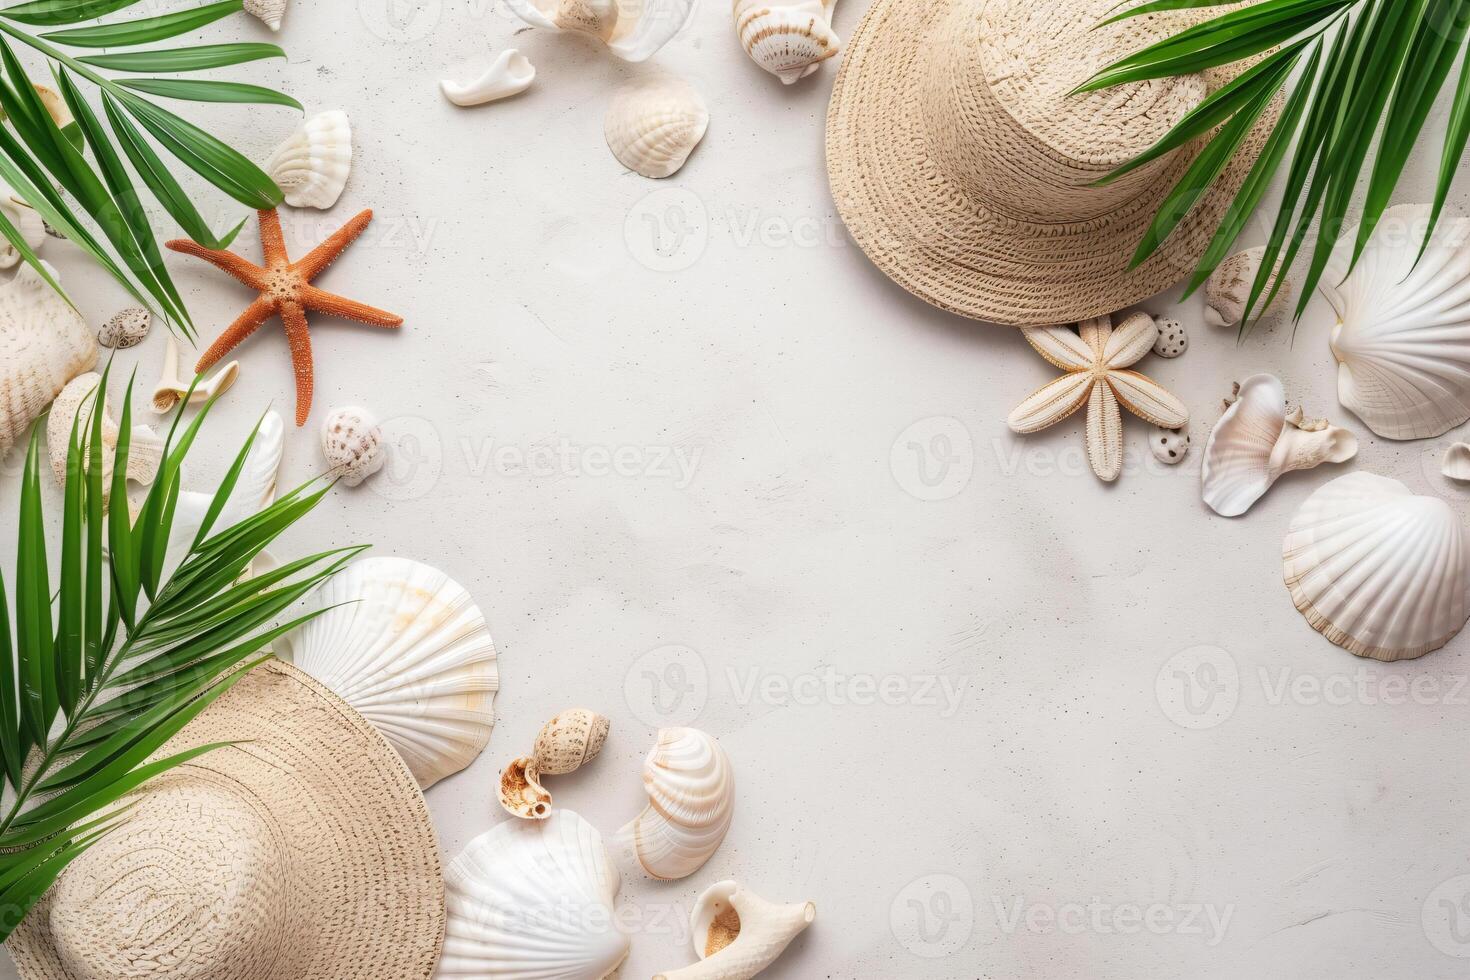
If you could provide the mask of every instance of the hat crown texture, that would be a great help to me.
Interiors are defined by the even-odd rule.
[[[122,826],[77,859],[57,883],[50,909],[51,928],[60,958],[71,975],[89,980],[163,976],[204,980],[250,980],[271,975],[277,959],[291,960],[289,917],[294,893],[284,849],[290,846],[270,817],[243,787],[217,777],[183,772],[159,778]]]
[[[923,114],[928,147],[937,167],[970,197],[992,211],[1022,221],[1059,222],[1091,220],[1118,209],[1148,189],[1168,163],[1167,155],[1106,186],[1093,186],[1097,180],[1152,146],[1209,94],[1205,80],[1197,75],[1127,84],[1081,95],[1069,94],[1104,67],[1188,25],[1188,19],[1147,16],[1098,28],[1115,5],[1115,0],[972,0],[952,4],[919,49]]]

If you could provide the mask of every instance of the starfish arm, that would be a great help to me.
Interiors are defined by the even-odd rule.
[[[195,373],[202,373],[213,366],[251,334],[275,312],[275,304],[264,297],[258,297],[213,343],[196,364]]]
[[[1109,371],[1106,376],[1108,383],[1123,406],[1136,415],[1156,425],[1171,429],[1181,428],[1188,423],[1189,416],[1187,408],[1182,401],[1152,380],[1136,371]]]
[[[304,426],[310,413],[314,388],[314,372],[311,343],[305,311],[299,304],[287,304],[282,307],[281,311],[291,352],[297,393],[296,423],[298,427]]]
[[[1128,367],[1138,362],[1152,349],[1158,338],[1158,328],[1152,317],[1145,313],[1134,313],[1115,329],[1107,341],[1104,353],[1104,363],[1110,368],[1116,369]]]
[[[338,295],[309,285],[303,288],[300,298],[302,305],[308,309],[368,324],[386,327],[400,327],[404,320],[397,315]]]
[[[1090,369],[1095,360],[1094,352],[1079,335],[1066,326],[1048,326],[1042,327],[1022,328],[1023,336],[1040,355],[1054,366],[1065,371],[1078,371]]]
[[[321,273],[349,246],[362,234],[373,218],[373,211],[369,209],[358,214],[341,228],[311,251],[307,256],[295,264],[296,268],[308,282]]]
[[[1024,434],[1040,431],[1065,419],[1081,408],[1087,401],[1094,379],[1090,373],[1078,372],[1062,376],[1035,392],[1009,415],[1008,424],[1013,431]]]
[[[190,240],[182,239],[169,241],[165,244],[170,250],[201,259],[217,267],[245,285],[258,290],[264,288],[263,277],[263,269],[229,251],[209,249]]]
[[[1118,401],[1111,387],[1106,384],[1096,384],[1092,390],[1088,410],[1086,443],[1089,460],[1096,475],[1105,482],[1111,482],[1117,479],[1121,471],[1123,459],[1122,442],[1122,422]]]
[[[282,228],[278,211],[273,209],[258,211],[261,241],[266,268],[289,263],[289,258],[286,250]]]
[[[1110,314],[1082,321],[1078,325],[1078,331],[1082,340],[1093,352],[1094,360],[1101,361],[1103,357],[1108,340],[1112,332],[1112,319]]]

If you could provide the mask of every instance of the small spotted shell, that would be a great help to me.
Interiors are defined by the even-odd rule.
[[[533,754],[540,772],[550,775],[562,775],[571,773],[596,758],[604,744],[610,728],[609,719],[588,709],[578,708],[561,712],[543,726],[536,739]]]
[[[1177,319],[1161,317],[1157,318],[1158,338],[1153,347],[1154,353],[1163,358],[1170,359],[1178,357],[1187,351],[1189,343],[1187,334],[1181,322]]]
[[[121,350],[135,346],[145,338],[152,326],[152,315],[147,309],[139,307],[131,307],[120,311],[110,318],[99,331],[98,340],[101,345],[108,348]]]
[[[381,431],[372,415],[364,408],[349,406],[335,409],[328,414],[322,427],[322,449],[332,475],[338,478],[349,487],[357,486],[381,468],[385,461],[385,447]]]

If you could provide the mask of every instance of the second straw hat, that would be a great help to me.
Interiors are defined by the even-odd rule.
[[[1176,78],[1134,83],[1074,97],[1069,92],[1111,63],[1210,15],[1195,11],[1143,16],[1099,28],[1117,0],[874,0],[850,42],[835,84],[827,125],[827,157],[832,193],[851,234],[878,268],[914,294],[935,305],[968,317],[1016,325],[1067,323],[1114,312],[1163,291],[1190,273],[1254,162],[1279,108],[1274,103],[1208,193],[1155,255],[1133,272],[1128,264],[1162,202],[1195,157],[1197,145],[1185,146],[1105,187],[1092,184],[1153,145],[1193,108],[1238,72],[1234,66]]]

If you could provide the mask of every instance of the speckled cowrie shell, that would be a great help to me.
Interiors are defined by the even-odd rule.
[[[1162,317],[1155,320],[1160,335],[1153,346],[1154,353],[1161,357],[1171,359],[1182,355],[1189,347],[1188,337],[1181,322],[1172,318]]]
[[[1183,461],[1189,451],[1191,442],[1187,427],[1178,429],[1171,429],[1154,426],[1149,439],[1150,449],[1157,460],[1168,465],[1175,465]]]

